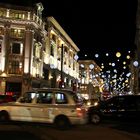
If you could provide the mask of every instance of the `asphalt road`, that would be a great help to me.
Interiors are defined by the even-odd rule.
[[[140,140],[140,126],[137,124],[116,123],[109,123],[108,122],[98,125],[90,125],[92,124],[77,126],[73,127],[69,130],[61,131],[63,130],[58,130],[54,128],[50,125],[46,124],[30,123],[16,123],[4,124],[0,124],[0,139],[9,140],[9,139],[14,140],[94,140],[120,140]]]

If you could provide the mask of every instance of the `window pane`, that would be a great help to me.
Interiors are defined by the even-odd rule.
[[[12,53],[15,54],[20,54],[20,43],[13,43],[12,46]]]
[[[37,103],[50,104],[52,104],[53,98],[53,93],[51,92],[39,92],[37,95]]]
[[[56,93],[55,96],[55,100],[56,104],[66,104],[67,103],[67,99],[65,94],[63,93]]]
[[[20,102],[25,103],[31,103],[34,98],[36,94],[37,93],[32,92],[28,92],[24,94],[23,97],[20,98]]]
[[[9,64],[9,74],[22,74],[22,62],[16,61],[10,61]]]

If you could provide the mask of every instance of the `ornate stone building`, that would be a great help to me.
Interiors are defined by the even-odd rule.
[[[45,75],[45,79],[50,80],[51,87],[63,87],[72,89],[73,87],[73,83],[74,83],[78,81],[79,73],[79,65],[77,61],[78,57],[77,54],[79,50],[79,49],[76,45],[71,39],[68,35],[59,24],[53,17],[48,17],[47,19],[47,23],[48,39],[46,47],[46,52],[44,62],[45,63],[44,67]]]
[[[62,28],[55,19],[51,17],[47,18],[47,21],[44,21],[42,17],[43,6],[41,3],[37,3],[34,8],[30,7],[26,7],[9,5],[0,5],[0,94],[17,94],[17,95],[21,94],[26,90],[33,88],[44,87],[59,87],[58,82],[63,80],[64,86],[71,88],[73,81],[78,79],[78,70],[79,66],[76,59],[77,53],[79,50],[78,48]]]
[[[101,77],[101,68],[94,62],[96,61],[90,60],[81,60],[77,61],[79,62],[79,89],[82,94],[85,98],[93,99],[97,99],[100,98],[101,95],[100,94],[102,91],[103,85],[103,81]]]

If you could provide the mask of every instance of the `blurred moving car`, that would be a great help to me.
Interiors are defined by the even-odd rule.
[[[140,115],[140,95],[124,95],[120,96],[115,96],[105,101],[101,101],[97,106],[93,106],[89,107],[88,112],[89,118],[89,122],[94,123],[92,124],[97,124],[101,122],[103,120],[107,119],[116,120],[123,119],[124,121],[128,120],[135,121],[139,121]]]
[[[87,114],[85,106],[84,108],[83,98],[79,95],[81,94],[77,94],[72,91],[68,90],[51,88],[48,88],[44,89],[38,89],[26,92],[14,103],[12,103],[2,104],[0,108],[0,120],[4,120],[2,121],[8,120],[21,121],[36,122],[51,123],[55,125],[58,128],[62,129],[69,128],[70,125],[79,124],[83,124],[87,123]]]
[[[0,95],[0,104],[3,103],[12,102],[13,101],[13,97],[10,95]]]

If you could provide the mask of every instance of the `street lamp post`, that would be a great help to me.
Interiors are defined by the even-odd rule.
[[[61,50],[61,75],[60,88],[62,88],[64,83],[62,82],[64,82],[63,79],[63,51],[64,47],[62,43]]]

